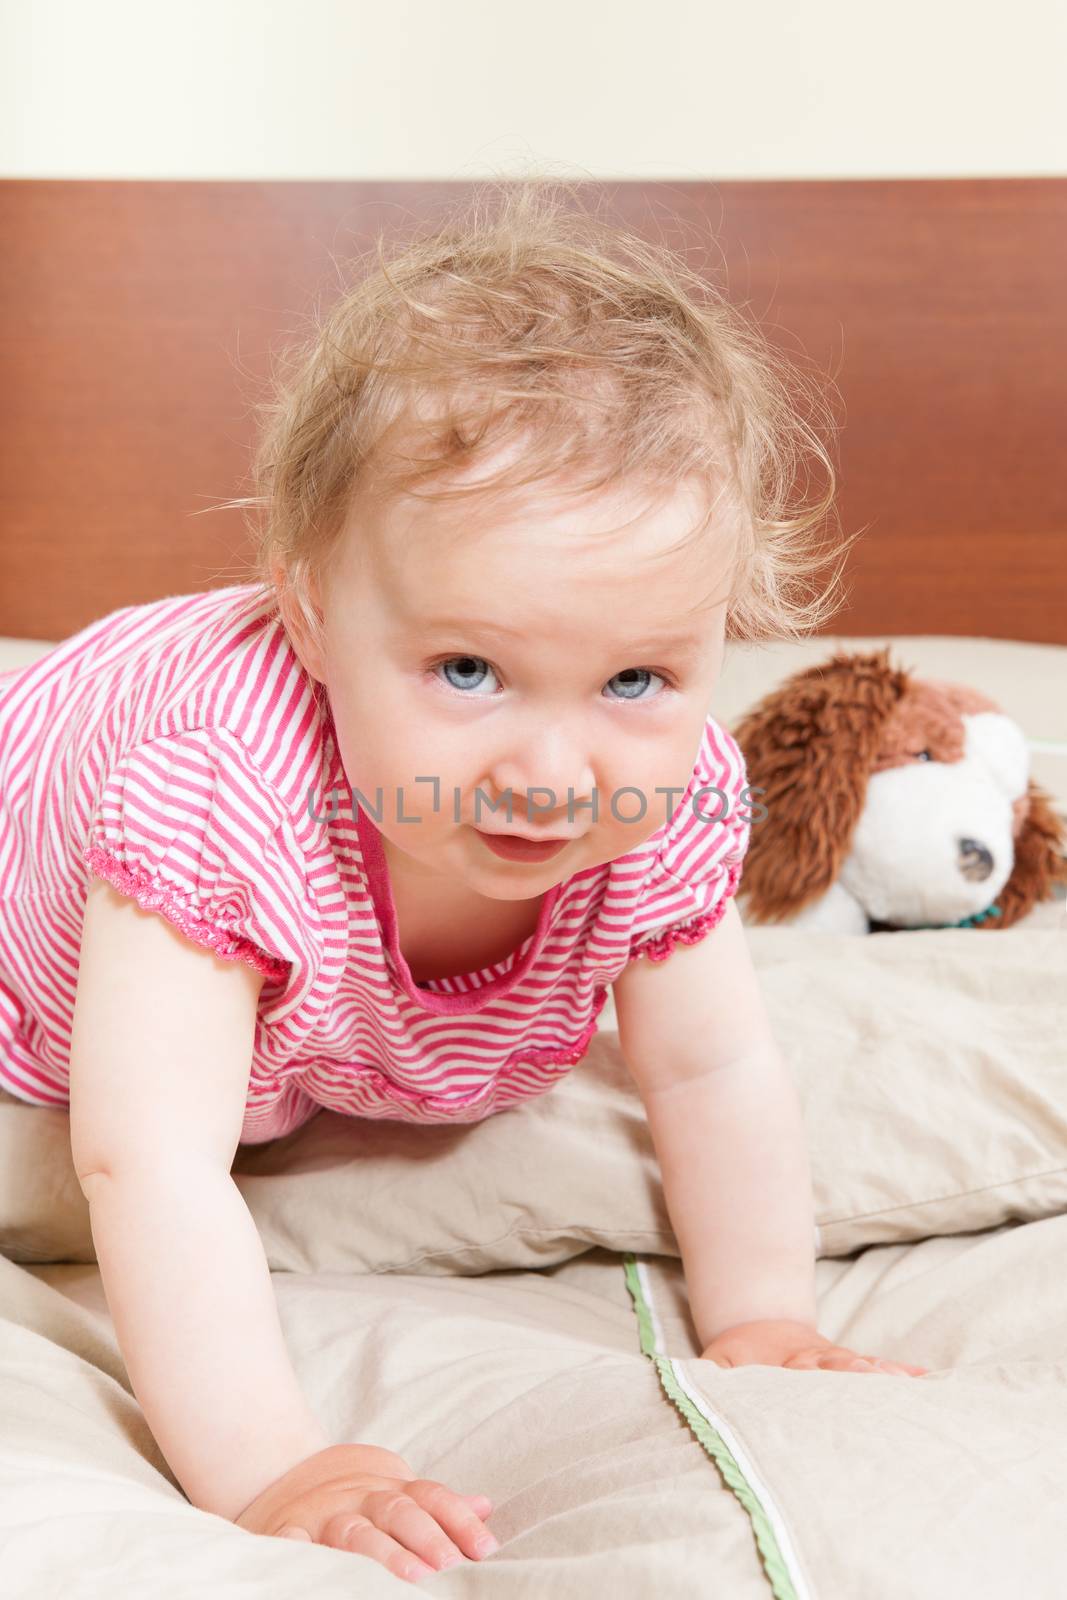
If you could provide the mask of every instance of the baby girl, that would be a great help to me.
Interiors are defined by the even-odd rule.
[[[821,561],[810,539],[832,506],[833,467],[757,329],[679,260],[530,179],[371,262],[279,377],[260,432],[255,485],[257,582],[120,609],[0,682],[0,1086],[26,1103],[69,1106],[72,1156],[89,1208],[100,1273],[134,1392],[188,1499],[251,1530],[360,1552],[407,1579],[491,1551],[488,1499],[424,1477],[382,1446],[332,1441],[304,1398],[287,1355],[262,1244],[230,1169],[238,1145],[287,1135],[325,1107],[357,1117],[472,1123],[547,1091],[581,1061],[611,987],[623,1057],[646,1113],[705,1360],[914,1375],[926,1370],[842,1348],[816,1328],[813,1204],[798,1095],[767,1020],[735,902],[752,818],[741,750],[710,712],[727,638],[794,637],[824,621],[834,584],[802,588]],[[829,474],[824,494],[800,504],[792,485],[812,465]]]

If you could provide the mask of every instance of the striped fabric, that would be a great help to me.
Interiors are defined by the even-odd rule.
[[[264,973],[241,1142],[259,1143],[288,1134],[324,1107],[346,1114],[417,1122],[476,1121],[549,1088],[584,1055],[611,983],[632,957],[665,958],[677,939],[690,943],[716,925],[738,884],[749,835],[743,757],[730,735],[709,717],[689,788],[665,826],[628,855],[565,879],[544,897],[537,930],[502,962],[477,972],[414,983],[397,943],[395,914],[379,832],[363,806],[327,804],[335,793],[350,798],[328,703],[291,648],[271,597],[255,584],[174,597],[113,612],[0,681],[0,1085],[30,1104],[67,1105],[70,1032],[86,892],[94,873],[166,918],[190,939]],[[726,793],[726,816],[718,795],[700,795],[705,784]]]

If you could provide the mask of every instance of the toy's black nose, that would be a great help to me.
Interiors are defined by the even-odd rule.
[[[991,853],[984,845],[973,839],[965,838],[958,841],[959,870],[968,881],[981,882],[989,877],[993,869],[993,858]]]

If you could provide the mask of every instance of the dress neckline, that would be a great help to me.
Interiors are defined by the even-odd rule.
[[[524,979],[540,955],[562,884],[556,884],[544,895],[535,931],[502,961],[466,974],[426,980],[425,987],[416,984],[399,946],[397,915],[381,834],[362,805],[355,806],[356,829],[369,890],[374,905],[383,946],[400,987],[416,1005],[432,1013],[450,1013],[480,1010],[496,999],[507,995]],[[451,986],[457,983],[464,987],[456,993]]]

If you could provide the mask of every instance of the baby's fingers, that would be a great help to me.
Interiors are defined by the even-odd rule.
[[[397,1538],[390,1536],[366,1515],[343,1510],[329,1518],[319,1531],[318,1542],[328,1547],[362,1555],[374,1560],[396,1576],[409,1581],[416,1581],[427,1576],[445,1563],[427,1564],[408,1543],[409,1536]]]
[[[864,1355],[858,1359],[872,1364],[875,1370],[881,1371],[892,1375],[917,1376],[925,1374],[929,1369],[911,1364],[901,1363],[871,1355]]]
[[[822,1369],[867,1372],[878,1371],[878,1359],[867,1357],[847,1349],[835,1347],[821,1351],[818,1355],[816,1364]]]
[[[863,1355],[843,1347],[834,1347],[820,1353],[817,1364],[821,1367],[831,1369],[864,1372],[880,1372],[892,1375],[919,1375],[926,1370],[871,1355]]]
[[[428,1514],[449,1535],[454,1544],[447,1541],[445,1547],[450,1553],[464,1553],[476,1560],[492,1554],[499,1548],[498,1543],[483,1521],[491,1504],[485,1496],[462,1496],[436,1480],[415,1478],[405,1485],[406,1494],[419,1510]],[[483,1503],[487,1509],[480,1513],[470,1505],[472,1500],[475,1508]]]
[[[498,1544],[465,1498],[433,1479],[409,1479],[401,1489],[387,1488],[363,1496],[361,1515],[350,1511],[335,1512],[323,1529],[319,1542],[372,1557],[397,1575],[413,1581],[463,1561],[465,1553],[476,1560],[493,1553]]]

